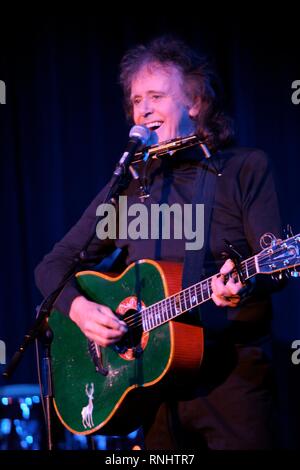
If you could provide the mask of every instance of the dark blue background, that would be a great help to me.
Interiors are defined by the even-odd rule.
[[[283,220],[292,224],[296,233],[300,231],[299,197],[300,105],[293,105],[291,83],[300,78],[295,22],[291,11],[287,24],[284,17],[275,19],[245,12],[235,17],[221,13],[219,17],[190,13],[172,18],[155,14],[156,7],[149,18],[106,14],[69,16],[3,16],[1,20],[0,41],[0,79],[6,82],[7,104],[0,107],[1,246],[0,339],[6,341],[8,358],[12,355],[32,323],[36,305],[42,300],[34,285],[33,270],[39,261],[76,221],[88,203],[109,178],[127,140],[128,130],[121,104],[121,91],[118,85],[118,64],[127,47],[161,33],[173,32],[213,58],[224,85],[227,107],[236,120],[238,144],[263,148],[273,160]],[[300,338],[299,280],[292,280],[288,287],[274,297],[275,309],[273,326],[274,358],[279,387],[280,446],[296,448],[300,439],[299,425],[300,367],[291,363],[291,342]],[[14,383],[37,382],[33,347],[30,347],[13,378]]]

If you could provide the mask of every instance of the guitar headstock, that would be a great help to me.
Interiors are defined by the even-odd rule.
[[[285,240],[275,240],[270,247],[266,248],[258,254],[256,256],[257,268],[257,272],[265,274],[270,274],[289,269],[290,270],[300,265],[300,234],[299,234]]]

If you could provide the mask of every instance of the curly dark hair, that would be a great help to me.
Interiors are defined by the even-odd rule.
[[[130,98],[132,80],[141,67],[148,63],[155,62],[166,66],[171,65],[177,66],[185,79],[185,91],[187,95],[193,98],[199,96],[201,99],[201,111],[195,119],[197,124],[196,128],[196,132],[205,143],[213,150],[223,147],[233,139],[233,126],[232,121],[225,113],[222,109],[221,101],[220,84],[219,80],[212,67],[206,58],[197,53],[181,40],[170,36],[162,36],[154,39],[146,45],[138,45],[130,49],[124,56],[120,65],[120,83],[123,89],[125,110],[128,118],[132,120],[132,104]]]

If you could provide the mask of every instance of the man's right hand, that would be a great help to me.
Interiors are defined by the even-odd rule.
[[[71,305],[70,312],[70,317],[87,337],[89,339],[104,347],[108,346],[115,343],[120,340],[123,335],[127,332],[127,327],[125,322],[118,319],[109,307],[87,300],[84,296],[79,296],[74,299]]]

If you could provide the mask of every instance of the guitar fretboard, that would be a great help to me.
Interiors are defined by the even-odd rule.
[[[210,299],[212,295],[212,289],[211,285],[213,276],[210,277],[195,284],[142,310],[141,314],[142,318],[143,331],[150,331],[163,324],[196,307]],[[244,280],[246,280],[258,273],[255,256],[240,263],[241,272]]]

